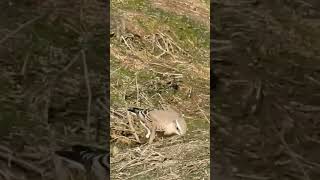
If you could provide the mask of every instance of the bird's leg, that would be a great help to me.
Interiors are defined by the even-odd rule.
[[[151,135],[149,139],[149,143],[150,145],[153,141],[155,137],[156,128],[154,125],[151,130]]]
[[[151,133],[149,129],[148,130],[147,128],[148,132],[146,136],[146,138],[149,138]]]
[[[147,128],[145,124],[141,121],[140,122],[142,125],[147,131],[146,139],[147,138],[149,138],[151,133],[149,128]]]

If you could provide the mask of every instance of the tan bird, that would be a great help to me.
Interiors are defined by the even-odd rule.
[[[134,108],[130,108],[127,110],[134,113],[139,117],[140,121],[140,122],[147,131],[146,139],[147,138],[149,138],[149,143],[152,143],[155,137],[155,132],[164,132],[164,135],[182,135],[186,134],[187,128],[186,122],[185,121],[182,115],[176,110],[171,107],[167,107],[165,110],[147,109],[136,108],[132,107]]]

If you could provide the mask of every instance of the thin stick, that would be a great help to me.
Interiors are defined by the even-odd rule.
[[[241,174],[239,173],[235,175],[238,177],[244,178],[248,179],[259,180],[268,180],[272,178],[270,177],[265,177],[253,175]]]
[[[139,92],[138,79],[137,81],[138,77],[136,76],[138,76],[136,72],[135,76],[136,88],[137,93],[136,98],[136,106],[139,106]]]
[[[136,141],[140,143],[141,142],[138,136],[134,127],[133,126],[132,119],[131,118],[131,114],[130,116],[129,111],[127,111],[127,117],[129,124],[129,126],[136,140]]]
[[[30,51],[28,51],[26,56],[24,60],[24,62],[20,73],[21,75],[25,75],[26,70],[29,59],[30,53]]]
[[[153,103],[150,102],[147,96],[146,97],[143,93],[139,94],[147,101],[149,106],[154,107]]]
[[[132,50],[132,49],[128,43],[127,42],[124,36],[121,36],[121,38],[124,42],[127,47],[131,50]]]
[[[59,79],[61,75],[65,72],[69,70],[69,69],[78,59],[80,55],[81,51],[76,55],[75,55],[71,61],[61,70],[59,71],[52,81],[53,83],[58,79]]]
[[[148,172],[153,170],[157,168],[158,167],[154,167],[145,171],[142,171],[138,173],[133,175],[126,179],[130,179],[139,175],[146,174]]]
[[[200,107],[199,104],[197,104],[198,108],[208,123],[210,123],[210,121],[206,114],[205,113]]]
[[[183,76],[183,74],[172,73],[166,72],[160,72],[153,69],[149,69],[152,71],[156,73],[160,74],[164,76],[168,75],[168,76],[172,75],[170,76],[176,76],[176,78],[182,78]]]
[[[162,102],[163,103],[159,102],[163,110],[164,108],[165,110],[164,106],[165,102],[163,98],[160,93],[157,93],[157,94],[160,98]]]
[[[8,174],[1,170],[0,171],[0,175],[4,178],[6,179],[4,180],[10,180],[11,179]]]
[[[80,55],[80,53],[76,54],[78,55],[75,55],[73,59],[59,72],[59,75],[67,71],[78,59]]]
[[[88,95],[87,111],[86,124],[86,137],[88,140],[90,135],[89,131],[91,122],[90,120],[91,108],[92,94],[91,90],[89,77],[88,74],[88,70],[86,61],[86,57],[85,50],[81,50],[82,57],[84,70],[84,75],[87,89]]]
[[[42,15],[40,16],[38,16],[32,19],[21,25],[15,30],[9,33],[4,37],[0,40],[0,44],[4,43],[5,41],[20,31],[24,28],[33,23],[37,20],[41,18],[42,17],[44,16]]]
[[[180,70],[177,69],[169,66],[169,65],[157,63],[150,63],[148,64],[160,66],[166,68],[173,70],[177,72]]]
[[[26,170],[32,171],[42,176],[44,171],[41,169],[33,165],[32,164],[25,161],[12,156],[8,157],[8,155],[9,154],[0,152],[0,158],[5,160],[9,160],[13,163]]]
[[[305,78],[309,79],[311,81],[317,85],[319,85],[320,87],[320,81],[319,81],[314,78],[310,76],[305,75]]]
[[[286,141],[284,136],[285,130],[283,129],[280,131],[275,128],[275,129],[277,132],[277,134],[282,144],[288,152],[288,155],[293,159],[295,163],[301,171],[303,174],[306,180],[310,180],[309,174],[306,171],[303,165],[299,160],[297,156],[298,154],[292,150]],[[287,113],[278,103],[274,103],[273,105],[282,112],[283,112],[288,119],[293,119]]]

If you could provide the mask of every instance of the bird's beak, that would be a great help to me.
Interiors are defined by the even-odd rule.
[[[177,127],[178,125],[179,130],[181,130],[180,126],[177,119],[175,120],[176,122]],[[180,131],[177,131],[177,134],[180,135],[181,135]]]

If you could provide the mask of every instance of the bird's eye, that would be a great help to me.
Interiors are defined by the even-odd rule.
[[[180,130],[179,124],[177,119],[176,118],[176,122],[175,126],[177,131],[179,132]]]

